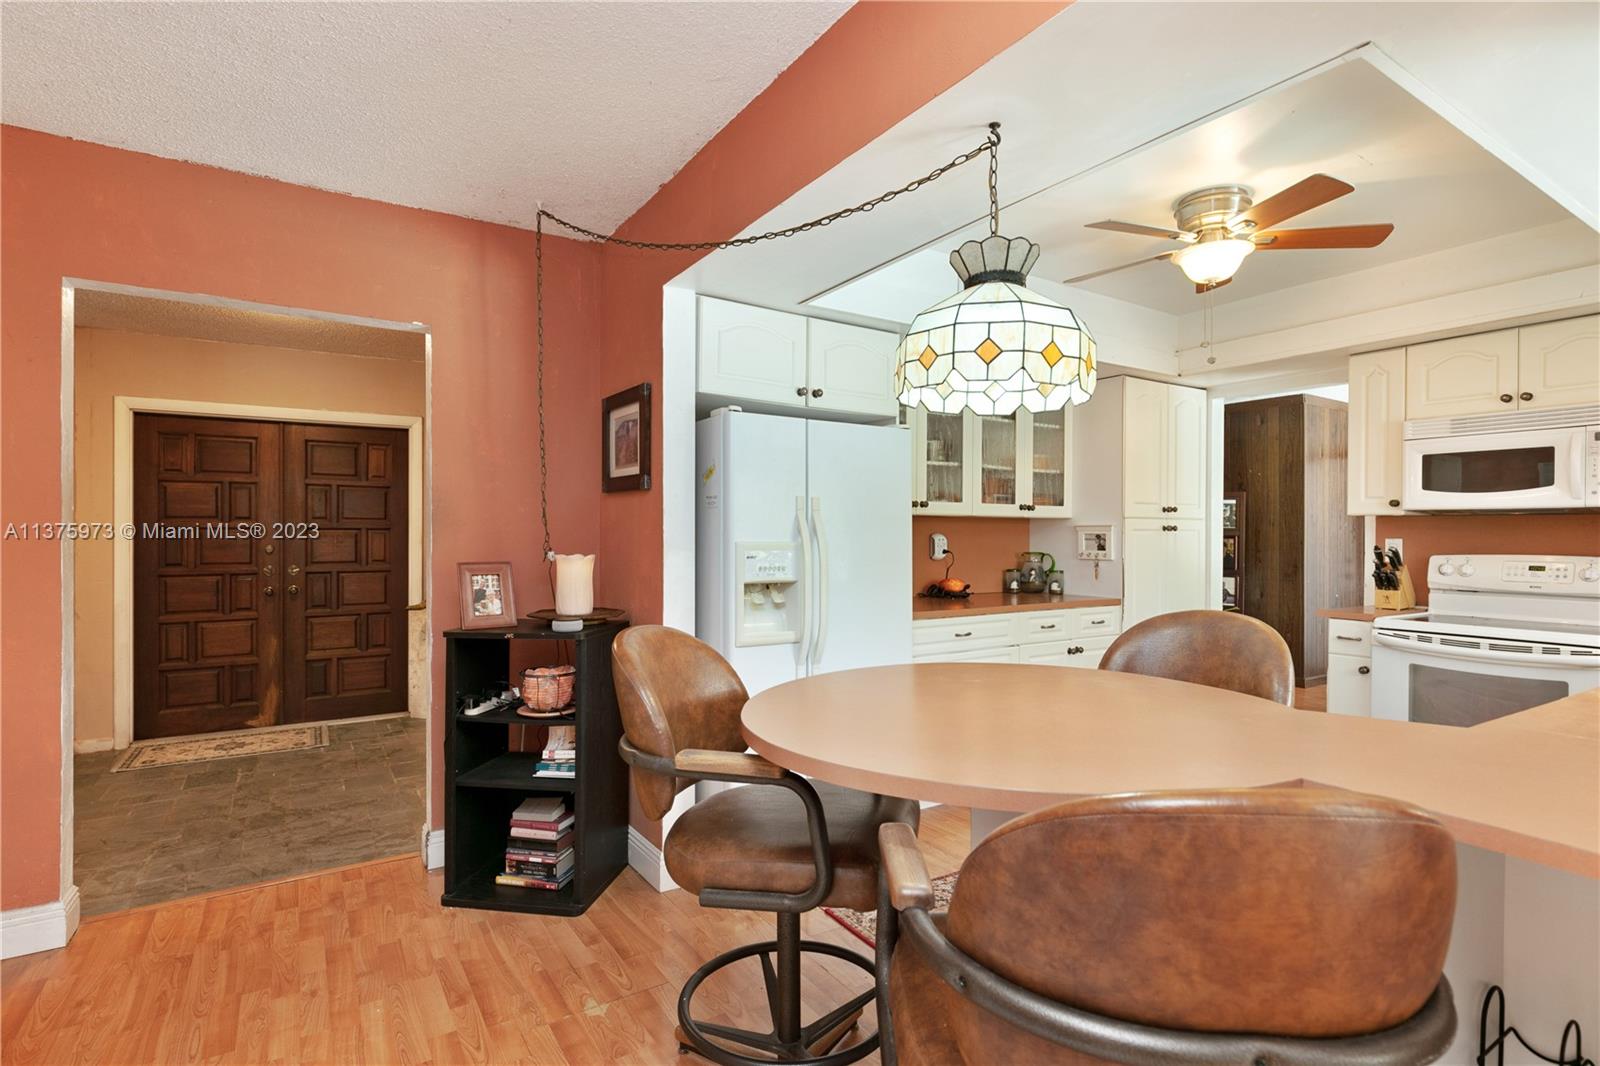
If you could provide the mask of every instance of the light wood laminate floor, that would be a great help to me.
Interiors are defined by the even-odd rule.
[[[674,1064],[703,1062],[677,1056],[674,1031],[677,994],[690,972],[719,951],[774,936],[771,914],[704,909],[685,891],[657,893],[627,869],[584,917],[559,919],[440,907],[441,879],[409,857],[87,919],[68,948],[0,963],[0,1043],[5,1063],[368,1063]],[[696,1002],[701,1011],[735,1025],[760,1028],[765,997],[754,962],[708,980]],[[924,812],[921,835],[933,874],[955,871],[967,850],[967,812],[937,807]],[[866,988],[866,975],[842,963],[807,961],[802,978],[806,1020]],[[825,914],[814,910],[802,918],[803,935],[865,951],[865,946]]]

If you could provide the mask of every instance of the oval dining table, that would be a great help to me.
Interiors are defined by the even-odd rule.
[[[1143,791],[1316,784],[1378,794],[1413,803],[1436,815],[1462,842],[1594,878],[1598,876],[1595,743],[1534,725],[1539,709],[1499,720],[1506,728],[1456,728],[1296,710],[1258,697],[1166,679],[1104,670],[1011,664],[929,663],[842,671],[784,683],[752,697],[742,712],[742,734],[751,748],[777,765],[845,787],[972,809],[973,843],[1010,816],[1085,795]],[[1572,698],[1579,711],[1592,717],[1595,692]]]

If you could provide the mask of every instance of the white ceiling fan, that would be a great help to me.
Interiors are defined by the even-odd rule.
[[[1379,245],[1395,230],[1391,223],[1294,229],[1272,229],[1275,225],[1354,191],[1352,185],[1323,174],[1315,174],[1256,204],[1247,187],[1236,185],[1210,186],[1186,194],[1174,204],[1175,229],[1109,220],[1087,224],[1092,228],[1181,241],[1185,246],[1158,255],[1068,279],[1065,284],[1074,284],[1149,262],[1171,260],[1183,270],[1199,294],[1229,283],[1247,256],[1256,250],[1288,250],[1369,248]]]

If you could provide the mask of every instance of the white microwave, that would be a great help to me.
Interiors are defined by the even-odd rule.
[[[1600,508],[1600,405],[1512,413],[1406,421],[1404,428],[1404,476],[1402,504],[1407,511],[1525,511]]]

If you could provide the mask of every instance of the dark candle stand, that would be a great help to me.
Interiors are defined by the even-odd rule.
[[[1499,985],[1490,987],[1485,996],[1480,1015],[1479,1051],[1475,1060],[1478,1066],[1488,1066],[1490,1054],[1494,1054],[1496,1066],[1503,1066],[1507,1037],[1514,1037],[1523,1048],[1543,1061],[1562,1066],[1595,1066],[1594,1061],[1583,1057],[1581,1028],[1575,1019],[1568,1021],[1563,1029],[1557,1057],[1551,1058],[1533,1048],[1516,1028],[1505,1025],[1505,995]],[[1489,1034],[1489,1020],[1492,1007],[1496,1012],[1495,1037],[1491,1040]],[[1569,1059],[1569,1039],[1572,1054]]]

